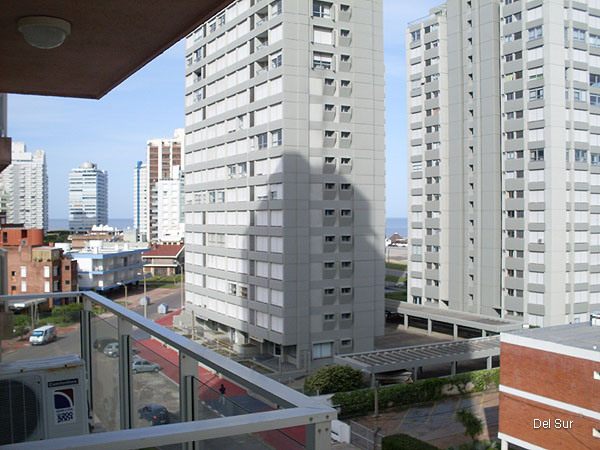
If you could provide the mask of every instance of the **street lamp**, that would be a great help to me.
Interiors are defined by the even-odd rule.
[[[127,284],[126,284],[122,282],[117,282],[117,285],[122,286],[124,286],[125,292],[125,307],[128,308],[128,297]]]
[[[146,274],[142,272],[143,273],[137,273],[138,276],[142,276],[143,278],[144,298],[143,307],[144,305],[144,316],[146,319],[147,315],[147,306],[149,299],[147,295],[146,282]]]

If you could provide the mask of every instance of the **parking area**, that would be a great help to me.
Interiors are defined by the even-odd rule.
[[[407,408],[382,414],[377,418],[369,417],[362,417],[354,421],[373,429],[381,427],[383,434],[388,435],[398,433],[404,433],[428,442],[440,448],[446,448],[468,442],[469,438],[464,435],[464,427],[456,421],[455,415],[458,410],[465,408],[470,410],[484,422],[484,431],[479,439],[496,439],[498,428],[498,391],[446,399],[432,403]]]

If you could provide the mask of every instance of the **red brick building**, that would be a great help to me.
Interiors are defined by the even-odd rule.
[[[57,292],[68,292],[77,290],[77,264],[63,254],[61,249],[54,247],[43,246],[43,229],[26,229],[22,227],[11,226],[0,229],[0,246],[8,251],[7,259],[8,277],[8,293],[12,295]],[[52,305],[47,305],[48,308],[67,303],[66,299],[55,299]],[[44,306],[40,305],[43,311]]]
[[[499,437],[502,441],[502,448],[551,449],[600,449],[600,324],[582,323],[506,333],[501,334],[501,359]]]

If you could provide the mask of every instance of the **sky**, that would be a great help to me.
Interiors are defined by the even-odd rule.
[[[145,160],[146,140],[171,137],[175,128],[184,128],[184,44],[182,40],[140,70],[100,100],[75,99],[10,94],[8,98],[8,134],[14,141],[25,142],[28,151],[45,150],[48,168],[49,188],[49,217],[53,219],[68,218],[68,175],[71,169],[86,161],[96,162],[99,168],[108,170],[109,186],[109,215],[111,219],[133,217],[133,169],[137,161]],[[386,67],[386,217],[406,217],[407,199],[406,79],[404,34],[407,23],[427,15],[430,8],[443,2],[440,0],[384,0],[384,56]]]

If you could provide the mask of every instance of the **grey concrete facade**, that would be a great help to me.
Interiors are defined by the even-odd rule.
[[[539,326],[585,321],[600,303],[600,107],[600,1],[581,2],[552,0],[520,1],[485,0],[477,2],[455,0],[432,10],[428,18],[409,25],[406,33],[409,107],[409,235],[411,239],[409,301],[496,317],[508,317]]]
[[[235,344],[254,343],[300,368],[332,360],[332,355],[373,349],[375,336],[383,333],[384,311],[383,295],[385,271],[384,264],[384,81],[382,19],[382,2],[361,0],[336,2],[239,0],[187,37],[185,174],[186,230],[186,303],[201,320],[227,333]]]

